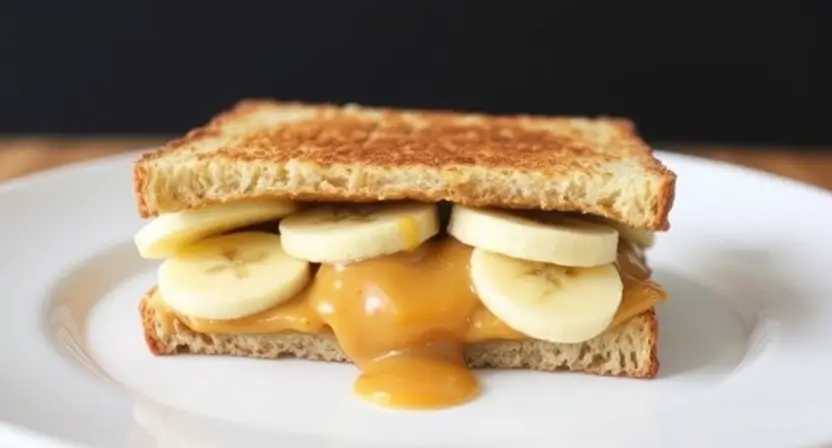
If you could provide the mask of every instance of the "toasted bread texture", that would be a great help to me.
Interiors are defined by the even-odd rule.
[[[318,104],[285,103],[266,100],[245,100],[185,136],[143,156],[134,166],[134,191],[142,218],[211,204],[260,197],[290,198],[308,201],[364,202],[407,199],[431,202],[447,201],[472,206],[571,211],[595,214],[638,228],[666,231],[675,191],[675,175],[655,159],[630,122],[624,119],[526,116],[493,116],[436,111],[400,110]]]
[[[651,309],[587,342],[575,344],[556,344],[532,339],[517,341],[493,341],[471,344],[464,349],[467,364],[473,368],[529,369],[543,371],[571,371],[613,376],[623,376],[637,378],[654,378],[658,372],[658,324],[655,310]],[[171,355],[184,353],[274,359],[286,356],[332,362],[350,362],[332,334],[309,334],[289,332],[255,335],[207,334],[194,332],[178,319],[165,324],[149,299],[152,289],[141,301],[139,307],[145,340],[150,351],[156,355]]]

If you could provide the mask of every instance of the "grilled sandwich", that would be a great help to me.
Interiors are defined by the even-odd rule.
[[[606,118],[511,116],[246,100],[159,149],[146,153],[133,167],[134,188],[140,216],[148,221],[134,237],[141,256],[160,260],[157,282],[140,301],[139,309],[148,348],[156,355],[194,354],[275,359],[285,356],[333,362],[353,362],[361,371],[352,387],[362,397],[381,406],[405,408],[438,408],[466,403],[476,397],[480,387],[472,368],[559,370],[652,379],[658,374],[658,323],[655,309],[668,295],[652,278],[644,256],[657,232],[668,230],[676,177],[654,157],[629,120]]]

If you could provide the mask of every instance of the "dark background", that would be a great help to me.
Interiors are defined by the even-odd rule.
[[[431,108],[452,108],[504,113],[611,114],[632,117],[648,140],[801,145],[832,145],[829,132],[830,74],[832,7],[831,1],[729,2],[693,1],[393,1],[360,0],[239,2],[115,1],[0,1],[0,133],[181,133],[243,97],[268,96],[294,100],[345,102]]]

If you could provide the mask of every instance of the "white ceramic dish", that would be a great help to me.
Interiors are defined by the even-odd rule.
[[[659,309],[661,374],[654,382],[580,375],[497,371],[481,372],[485,394],[470,405],[434,413],[394,412],[369,407],[351,395],[352,366],[288,360],[275,362],[240,359],[187,357],[154,358],[143,344],[136,308],[140,296],[153,282],[154,263],[140,260],[132,245],[132,235],[140,226],[130,188],[130,163],[137,155],[133,154],[44,173],[0,186],[0,272],[3,302],[0,314],[0,442],[6,437],[40,436],[83,446],[197,446],[201,447],[318,446],[640,446],[802,446],[832,441],[832,268],[832,195],[823,191],[742,168],[662,152],[657,153],[679,176],[671,233],[661,235],[649,256],[658,280],[673,297]]]

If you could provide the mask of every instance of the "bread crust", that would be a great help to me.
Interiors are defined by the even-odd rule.
[[[466,361],[471,368],[523,369],[545,371],[565,370],[599,375],[651,379],[658,375],[660,365],[658,357],[658,320],[653,308],[585,344],[555,344],[531,339],[518,341],[492,341],[470,344],[465,349]],[[143,298],[139,305],[144,337],[150,351],[158,356],[188,353],[273,359],[289,356],[310,360],[334,362],[350,362],[331,334],[282,333],[267,335],[227,335],[195,333],[178,320],[173,320],[171,328],[165,329],[159,320],[155,309],[150,304],[151,289]]]
[[[142,298],[139,304],[139,312],[143,329],[143,336],[149,350],[155,355],[164,355],[173,353],[175,351],[171,349],[171,344],[164,344],[164,335],[157,331],[157,318],[155,309],[150,306],[148,300],[152,290]]]
[[[361,202],[406,199],[430,202],[448,201],[472,206],[573,211],[596,214],[636,227],[660,230],[669,228],[668,215],[673,204],[676,176],[652,155],[650,148],[641,140],[632,122],[624,119],[526,116],[492,116],[441,111],[398,110],[324,104],[285,103],[265,100],[247,100],[155,151],[146,154],[134,165],[133,185],[140,216],[148,218],[164,213],[219,203],[259,197],[291,198],[296,200]]]

